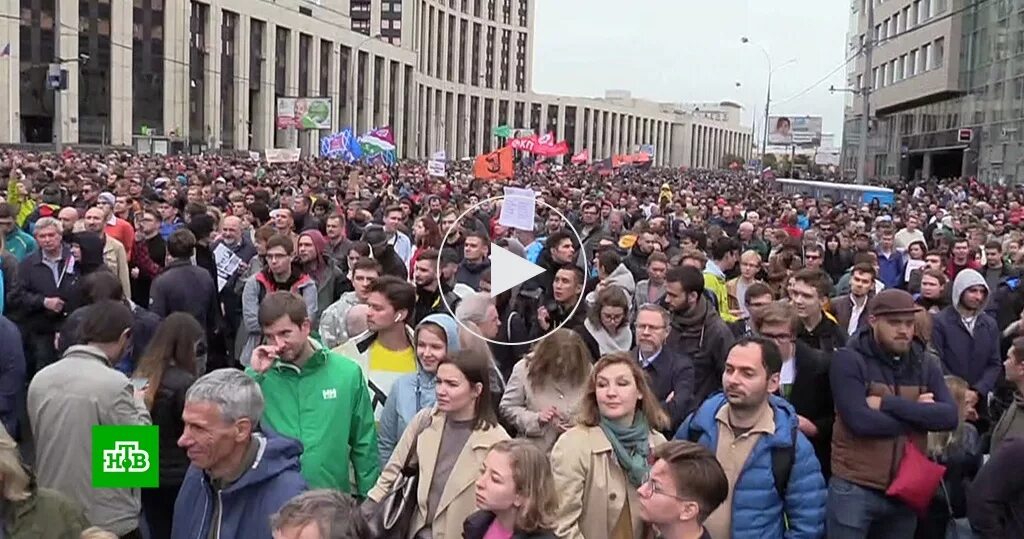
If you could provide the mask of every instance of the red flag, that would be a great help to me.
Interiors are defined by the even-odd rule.
[[[578,153],[571,158],[571,163],[577,165],[589,163],[590,159],[589,149],[583,149]]]

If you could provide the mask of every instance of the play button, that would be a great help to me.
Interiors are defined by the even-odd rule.
[[[544,273],[549,273],[549,282],[554,279],[557,267],[546,269],[502,247],[495,242],[490,242],[490,295],[492,299]],[[502,321],[495,340],[479,333],[477,328],[468,326],[456,317],[461,328],[484,340],[496,345],[515,346],[531,345],[564,326],[583,305],[584,294],[581,293],[563,320],[553,320],[554,324],[542,335],[530,332],[530,339],[520,342],[511,342],[512,335],[505,328],[506,321]],[[441,245],[448,245],[450,237],[462,229],[463,220],[482,211],[485,220],[493,215],[494,204],[512,198],[522,199],[520,195],[491,197],[465,209],[451,226],[444,230]],[[577,249],[583,240],[573,225],[556,207],[534,198],[534,208],[524,210],[521,199],[516,205],[516,210],[521,219],[522,226],[527,226],[537,218],[536,214],[542,207],[561,218],[565,229],[575,235]],[[517,312],[524,320],[535,320],[540,307],[549,308],[542,302],[546,300],[534,288],[526,291],[520,291],[520,297],[512,303],[523,303]],[[448,294],[441,294],[440,298],[447,312],[454,315],[455,310],[448,300]],[[467,227],[480,228],[480,219],[474,218],[467,221]],[[437,268],[437,279],[442,277],[441,256]],[[588,275],[587,260],[582,260],[583,275]]]
[[[546,271],[545,269],[522,258],[495,244],[491,244],[491,252],[490,256],[491,266],[491,288],[490,293],[492,298]]]

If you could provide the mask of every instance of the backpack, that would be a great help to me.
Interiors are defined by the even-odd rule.
[[[776,491],[781,500],[785,503],[788,485],[795,459],[798,429],[794,428],[792,431],[792,442],[790,446],[786,447],[773,447],[771,450],[771,459],[772,473]],[[688,434],[688,441],[694,443],[698,443],[702,431],[697,430],[690,428]]]

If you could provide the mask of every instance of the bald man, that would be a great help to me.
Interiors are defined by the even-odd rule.
[[[96,233],[104,242],[103,255],[105,263],[118,278],[122,285],[125,299],[132,297],[127,252],[124,245],[116,239],[106,234],[106,226],[107,218],[105,209],[100,206],[93,206],[86,211],[84,219],[84,227],[86,231]]]
[[[350,336],[359,335],[368,330],[367,319],[369,308],[367,304],[358,304],[351,307],[346,314],[345,321],[347,331]]]
[[[64,233],[68,234],[72,233],[81,232],[84,228],[83,224],[80,220],[78,210],[72,207],[63,207],[58,213],[57,217],[62,223]]]

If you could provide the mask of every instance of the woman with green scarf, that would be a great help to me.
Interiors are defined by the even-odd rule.
[[[668,416],[648,384],[636,360],[627,351],[605,355],[597,362],[589,378],[587,392],[580,403],[576,426],[568,430],[558,439],[551,452],[552,471],[559,490],[559,505],[556,534],[560,539],[642,539],[645,534],[644,524],[639,515],[637,488],[647,479],[651,449],[667,441],[659,432],[668,426]]]

